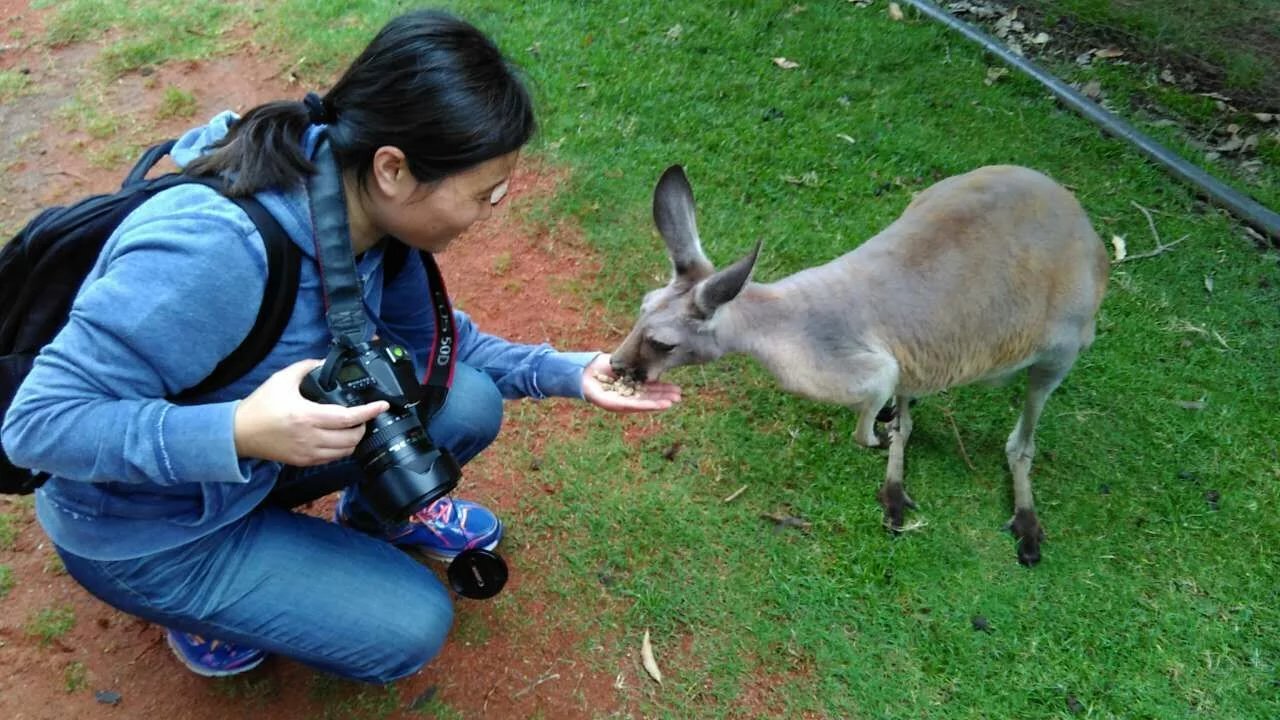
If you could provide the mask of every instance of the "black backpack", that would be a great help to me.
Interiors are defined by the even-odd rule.
[[[74,297],[110,235],[131,211],[159,192],[183,183],[202,183],[222,192],[221,181],[172,173],[149,179],[145,175],[173,148],[173,140],[149,147],[115,193],[91,196],[69,205],[44,209],[0,250],[0,420],[4,417],[20,384],[30,371],[36,354],[64,327]],[[247,213],[263,236],[269,269],[263,300],[253,327],[243,342],[215,368],[207,378],[173,398],[178,401],[226,386],[256,366],[278,341],[292,313],[298,287],[301,253],[277,222],[254,198],[231,198]],[[14,466],[0,446],[0,493],[30,493],[49,476]]]

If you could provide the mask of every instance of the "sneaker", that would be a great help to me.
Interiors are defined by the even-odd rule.
[[[261,664],[267,655],[264,651],[241,646],[195,634],[181,632],[170,629],[166,631],[168,643],[176,656],[192,672],[205,677],[225,677],[249,671]]]
[[[494,549],[500,542],[503,532],[502,524],[495,514],[483,506],[473,502],[445,496],[413,515],[404,524],[387,526],[372,534],[403,548],[415,549],[430,558],[444,562],[452,561],[462,551],[473,548]],[[343,492],[335,511],[335,520],[340,524],[350,526],[349,492]]]

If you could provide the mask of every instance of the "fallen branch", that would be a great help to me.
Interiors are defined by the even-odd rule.
[[[522,690],[512,695],[513,699],[517,699],[530,692],[542,684],[551,680],[557,679],[560,677],[559,673],[547,673]]]
[[[781,515],[770,513],[761,513],[760,518],[769,520],[775,523],[775,529],[781,529],[787,527],[793,527],[805,532],[810,529],[811,523],[800,518],[788,515]]]
[[[959,451],[965,463],[972,472],[978,471],[968,455],[957,425],[949,406],[943,404],[942,410],[950,424],[958,446]]]
[[[735,491],[728,496],[723,499],[722,502],[727,504],[727,503],[731,502],[741,495],[747,488],[747,485],[743,485]]]
[[[1178,239],[1167,244],[1163,243],[1157,231],[1150,211],[1132,200],[1133,205],[1141,211],[1145,217],[1156,243],[1156,248],[1149,252],[1132,255],[1112,260],[1113,264],[1154,257],[1168,252],[1178,244],[1187,239],[1190,235],[1185,235]]]

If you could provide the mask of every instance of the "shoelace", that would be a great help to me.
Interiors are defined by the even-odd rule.
[[[429,525],[433,524],[440,525],[447,525],[449,522],[449,517],[453,507],[453,503],[449,498],[445,497],[438,500],[414,515],[414,518],[423,524]]]

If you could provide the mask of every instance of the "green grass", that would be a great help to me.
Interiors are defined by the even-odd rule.
[[[1046,13],[1050,19],[1065,17],[1076,23],[1121,39],[1127,45],[1145,53],[1194,59],[1199,65],[1220,71],[1227,86],[1247,89],[1278,88],[1276,76],[1280,71],[1280,7],[1270,0],[1222,0],[1210,3],[1193,0],[1032,0],[1025,5]]]
[[[310,686],[310,698],[322,703],[324,708],[319,720],[378,720],[389,717],[401,709],[401,699],[396,684],[376,687],[344,680],[328,675],[314,674]]]
[[[15,516],[8,513],[0,514],[0,551],[7,551],[13,549],[15,543],[18,535],[18,529],[15,524]]]
[[[83,663],[79,661],[72,661],[64,667],[64,684],[65,688],[68,693],[74,693],[88,686],[88,674],[87,669]]]
[[[35,612],[28,621],[26,628],[27,634],[38,639],[42,647],[48,646],[71,630],[75,623],[75,617],[74,610],[69,606],[60,606],[41,609]]]
[[[26,93],[30,87],[30,81],[26,75],[17,71],[5,70],[0,72],[0,104],[8,103]]]
[[[1103,105],[1194,164],[1201,165],[1215,177],[1272,209],[1280,204],[1280,131],[1274,123],[1259,120],[1255,112],[1274,109],[1280,83],[1280,6],[1267,7],[1261,0],[1234,0],[1223,4],[1167,0],[1143,2],[1101,2],[1097,0],[1037,0],[1028,6],[1045,14],[1041,20],[1030,20],[1032,30],[1047,29],[1052,37],[1048,49],[1058,52],[1037,56],[1035,61],[1066,81],[1081,86],[1094,82],[1101,88]],[[1072,60],[1081,48],[1118,44],[1127,54],[1121,61],[1097,60],[1083,67]],[[1257,151],[1243,157],[1216,151],[1230,136],[1226,129],[1235,127],[1241,141],[1254,135]],[[1226,103],[1204,94],[1211,89],[1232,97]],[[1191,70],[1199,84],[1188,89],[1185,73]],[[1241,160],[1261,159],[1262,167],[1241,166]],[[1056,24],[1061,19],[1073,28],[1064,32]],[[1256,44],[1240,38],[1252,34]],[[1061,55],[1064,47],[1075,48]]]
[[[250,676],[218,678],[211,686],[214,694],[226,699],[236,701],[238,707],[251,706],[262,708],[280,696],[280,687],[276,677],[248,675]]]
[[[117,76],[126,72],[165,61],[199,59],[224,51],[235,43],[224,34],[236,22],[251,17],[253,3],[226,3],[219,0],[132,0],[128,2],[93,0],[67,0],[55,3],[45,0],[35,6],[55,5],[58,9],[46,31],[46,41],[55,46],[99,38],[103,32],[109,33],[108,45],[98,57],[99,67],[109,76]]]
[[[667,164],[685,163],[699,201],[703,247],[721,265],[765,240],[757,278],[767,282],[845,252],[887,225],[933,180],[992,162],[1029,164],[1074,187],[1102,237],[1125,236],[1132,254],[1151,247],[1152,236],[1135,202],[1152,210],[1162,239],[1190,236],[1171,253],[1115,267],[1095,346],[1050,401],[1038,436],[1037,503],[1049,535],[1044,562],[1032,571],[1016,565],[1012,540],[998,529],[1011,511],[1003,448],[1021,386],[965,388],[922,401],[916,411],[907,479],[927,526],[897,539],[885,536],[874,494],[884,473],[884,456],[853,446],[849,411],[783,396],[754,363],[738,359],[673,374],[687,391],[683,406],[664,415],[660,432],[634,445],[623,442],[618,418],[588,412],[584,439],[552,438],[538,477],[557,490],[508,522],[516,533],[550,529],[560,540],[546,565],[525,568],[562,597],[544,623],[606,648],[599,671],[613,674],[634,656],[644,629],[650,629],[667,684],[626,695],[646,718],[735,718],[745,690],[762,684],[773,715],[860,718],[1267,718],[1280,716],[1280,578],[1275,547],[1280,499],[1279,257],[1255,250],[1236,223],[1126,147],[1052,102],[1038,85],[1014,75],[986,86],[988,58],[941,27],[839,2],[598,2],[452,3],[489,32],[523,66],[538,98],[542,130],[531,151],[574,170],[564,194],[541,213],[574,216],[606,266],[582,295],[583,308],[625,328],[644,291],[665,279],[668,263],[649,219],[652,185]],[[284,1],[262,8],[259,36],[307,61],[313,77],[333,73],[401,3]],[[393,688],[377,691],[319,682],[315,691],[332,716],[384,717],[401,703]],[[810,532],[774,531],[759,514],[782,511],[810,521]],[[1273,165],[1254,196],[1279,206]],[[1116,69],[1094,68],[1109,83],[1142,83]],[[1174,98],[1184,114],[1209,113],[1192,99]],[[976,469],[962,462],[948,411]],[[780,55],[801,63],[787,72],[770,62]],[[1186,410],[1176,402],[1202,398],[1204,410]],[[661,452],[676,441],[683,447],[671,462]],[[731,504],[722,499],[745,483],[749,489]]]
[[[197,101],[193,93],[174,86],[169,86],[165,88],[157,116],[162,119],[177,117],[191,118],[195,113],[197,108]]]
[[[15,586],[15,582],[12,570],[8,565],[0,565],[0,600],[3,600],[13,588]]]

